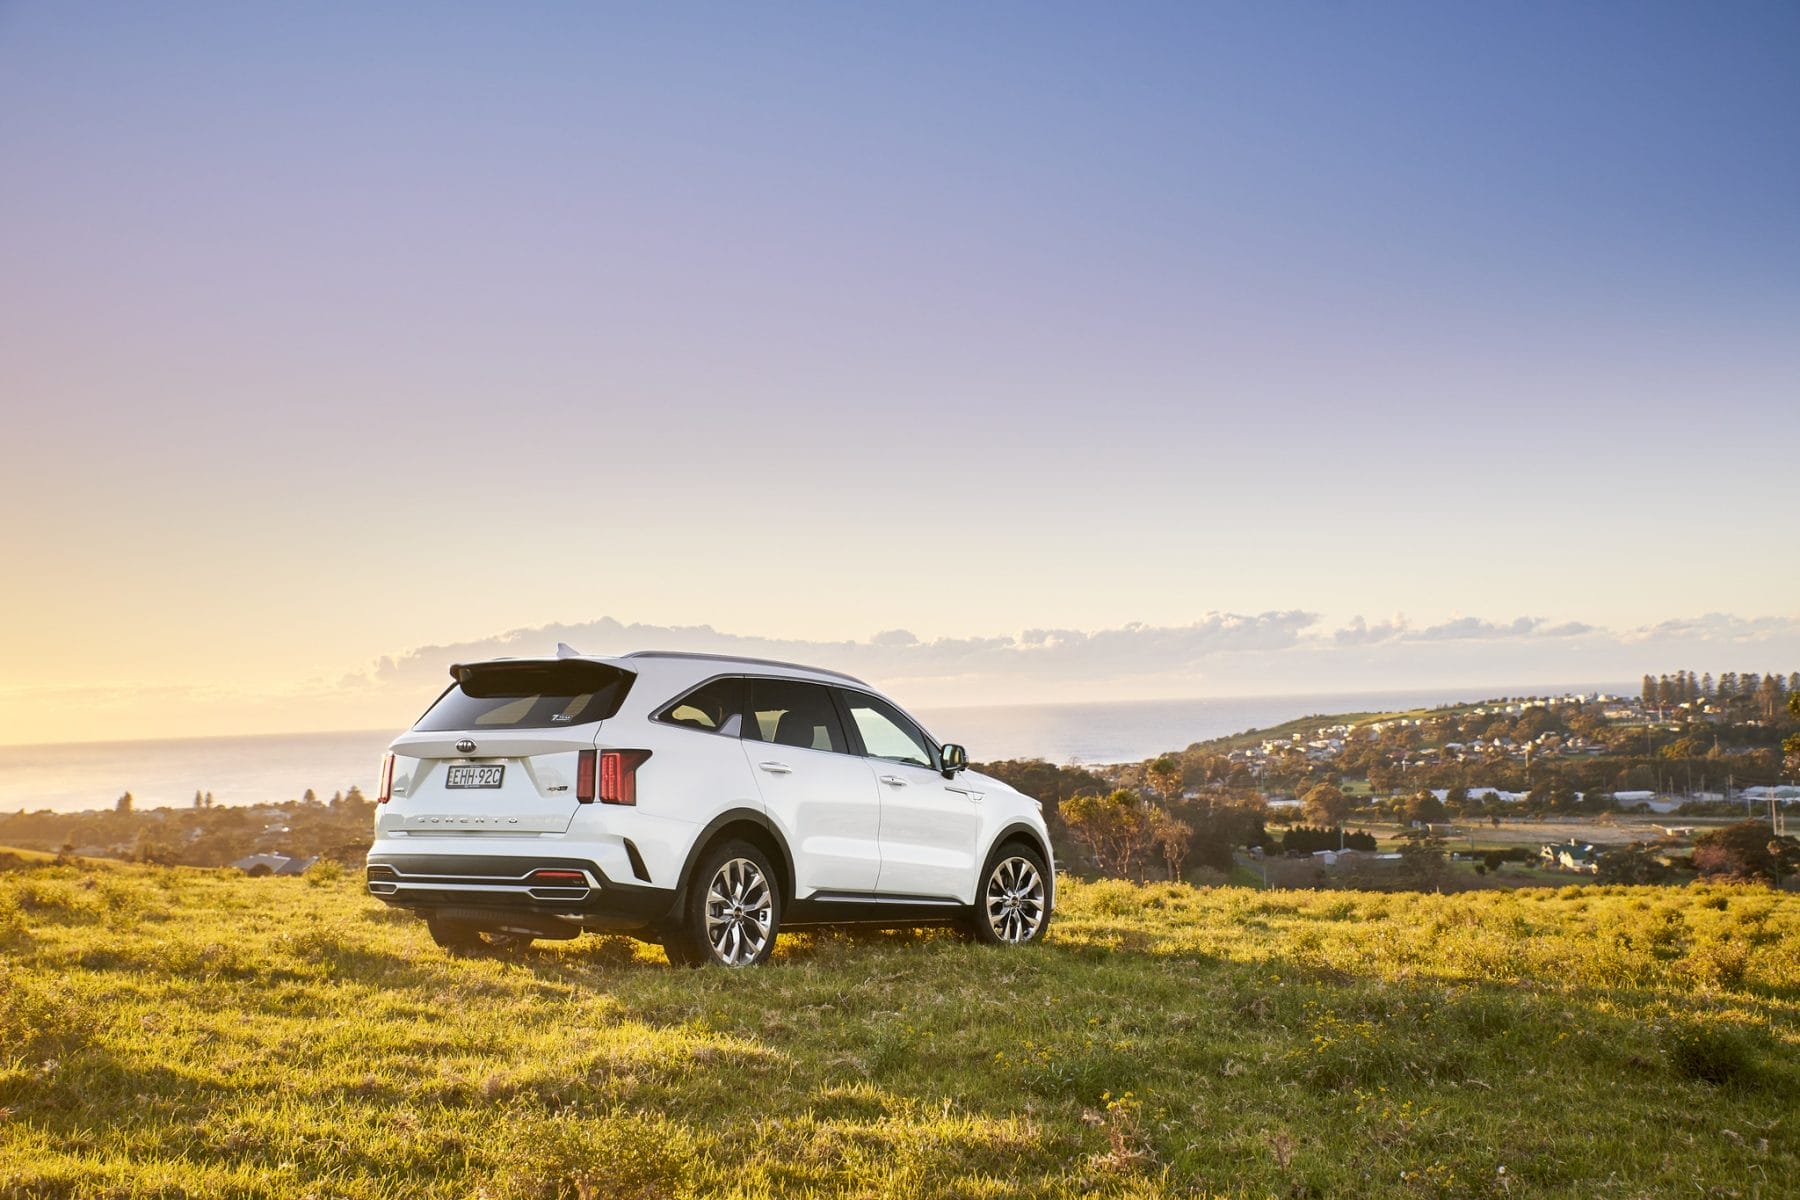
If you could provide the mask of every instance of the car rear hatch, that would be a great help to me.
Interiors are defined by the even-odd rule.
[[[380,831],[418,837],[538,836],[565,833],[581,803],[580,792],[592,793],[592,753],[583,765],[583,752],[593,750],[602,722],[616,713],[635,676],[613,664],[581,659],[508,660],[451,667],[455,682],[409,732],[395,740],[389,799],[379,807]]]

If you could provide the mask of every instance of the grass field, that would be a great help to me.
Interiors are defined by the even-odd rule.
[[[1445,896],[1065,883],[1064,908],[1047,945],[1003,953],[932,935],[789,940],[771,967],[742,973],[676,971],[629,941],[588,939],[501,959],[450,960],[431,946],[421,925],[365,899],[353,874],[257,880],[198,870],[18,863],[0,875],[0,1196],[438,1197],[889,1196],[1794,1196],[1800,1172],[1800,896],[1722,887],[1538,889]]]

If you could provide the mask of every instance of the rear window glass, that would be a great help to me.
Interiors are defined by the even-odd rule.
[[[742,678],[728,677],[710,681],[668,705],[655,719],[667,723],[737,737],[740,729],[742,709],[742,696],[745,682]]]
[[[568,661],[552,663],[497,664],[460,668],[459,679],[413,727],[423,731],[511,728],[515,729],[560,728],[600,721],[616,714],[635,676],[618,668],[591,662]]]

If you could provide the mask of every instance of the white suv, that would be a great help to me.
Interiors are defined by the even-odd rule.
[[[849,924],[886,926],[959,925],[984,942],[1022,944],[1042,939],[1052,913],[1054,877],[1050,843],[1038,803],[999,781],[968,770],[963,747],[936,742],[900,708],[857,679],[832,671],[764,660],[663,651],[591,658],[561,646],[553,659],[507,659],[452,666],[453,684],[385,757],[366,883],[371,894],[424,916],[437,943],[453,951],[575,937],[583,930],[620,931],[661,942],[672,964],[748,966],[768,958],[780,929]]]

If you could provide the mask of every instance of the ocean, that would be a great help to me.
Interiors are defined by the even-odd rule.
[[[190,806],[196,790],[212,793],[216,804],[244,804],[297,799],[310,788],[323,800],[353,785],[371,793],[377,780],[381,755],[394,730],[364,731],[0,747],[0,812],[47,809],[65,811],[112,807],[122,792],[131,791],[137,808]],[[1059,763],[1102,763],[1136,761],[1199,741],[1254,728],[1267,728],[1304,715],[1430,706],[1480,698],[1469,689],[919,709],[915,714],[939,739],[963,743],[974,761],[1036,757]],[[1583,688],[1508,689],[1513,694],[1549,695]]]

